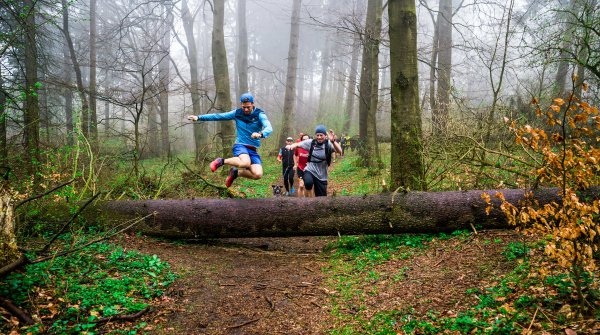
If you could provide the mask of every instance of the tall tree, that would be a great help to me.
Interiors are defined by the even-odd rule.
[[[7,116],[6,112],[7,110],[6,106],[7,100],[7,96],[5,91],[4,82],[2,75],[2,68],[0,65],[0,164],[5,164],[7,157],[8,153],[7,148],[7,131],[6,122]]]
[[[379,75],[372,73],[375,69],[378,73],[378,57],[381,29],[381,15],[382,1],[378,0],[369,0],[367,4],[367,11],[363,39],[362,65],[359,89],[359,134],[362,144],[367,144],[369,135],[377,135],[373,131],[374,124],[369,128],[369,120],[376,120],[373,116],[368,115],[373,112],[376,113],[377,106],[372,106],[372,102],[376,102],[379,100],[372,95],[378,95],[378,83]],[[366,149],[364,145],[360,145],[359,153],[367,165],[373,163],[370,156],[371,152]]]
[[[294,0],[291,22],[289,47],[288,54],[287,75],[286,80],[285,95],[283,109],[283,118],[279,141],[278,143],[285,143],[286,138],[294,133],[295,125],[293,125],[296,104],[295,103],[296,84],[297,80],[298,56],[300,29],[300,18],[301,0]]]
[[[88,138],[89,132],[89,104],[84,88],[81,70],[77,59],[69,28],[69,7],[66,0],[61,0],[62,7],[63,21],[62,31],[65,37],[75,75],[77,86],[77,90],[82,103],[81,110],[81,129],[84,136]]]
[[[373,39],[366,45],[370,48],[370,55],[372,56],[370,78],[371,87],[370,91],[371,93],[367,118],[367,125],[366,148],[367,149],[363,151],[367,154],[365,162],[367,166],[374,168],[381,168],[382,164],[377,137],[377,116],[379,97],[379,61],[378,61],[380,49],[379,50],[381,35],[382,13],[382,0],[369,0],[368,9],[374,11],[374,21],[372,35]]]
[[[373,49],[371,46],[374,40],[375,18],[374,5],[373,7],[374,0],[369,0],[367,7],[367,12],[365,22],[364,30],[362,34],[362,43],[363,47],[362,52],[362,58],[359,91],[359,136],[362,141],[366,141],[367,133],[368,111],[369,113],[370,106],[372,83],[372,64],[374,58],[372,53]]]
[[[440,0],[435,36],[437,35],[436,41],[437,45],[436,51],[437,57],[437,96],[435,105],[435,109],[432,109],[432,120],[434,128],[444,131],[447,126],[449,111],[451,80],[452,56],[452,0]]]
[[[66,84],[62,91],[64,101],[65,123],[67,141],[68,145],[73,145],[75,141],[74,131],[73,108],[73,93],[70,87],[72,82],[72,70],[73,68],[71,64],[69,49],[67,48],[63,48],[63,80]],[[67,43],[65,38],[65,45]]]
[[[357,75],[358,71],[357,71],[359,56],[359,51],[360,39],[359,34],[355,33],[353,38],[351,62],[350,66],[348,82],[348,91],[346,97],[345,112],[343,129],[343,133],[348,134],[350,130],[351,124],[353,116],[356,94]]]
[[[231,103],[230,88],[228,69],[227,54],[225,46],[224,31],[224,20],[225,0],[214,0],[213,17],[212,46],[212,55],[213,73],[215,82],[216,94],[216,98],[215,109],[219,112],[226,112],[230,111],[232,107]],[[235,136],[234,121],[225,121],[218,124],[221,128],[220,135],[223,147],[222,148],[224,158],[229,154],[229,151],[233,144]]]
[[[186,0],[182,0],[181,5],[181,9],[182,21],[187,43],[187,50],[186,54],[190,68],[190,81],[189,88],[191,96],[193,114],[198,115],[202,114],[201,109],[201,100],[199,80],[198,55],[196,41],[194,33],[194,15],[190,11]],[[206,144],[207,125],[205,123],[201,123],[193,127],[195,146],[196,161],[203,160],[203,154]]]
[[[247,14],[246,9],[246,0],[238,0],[237,16],[238,40],[238,50],[236,55],[237,59],[238,83],[238,87],[237,92],[238,96],[248,91],[248,37],[246,19]]]
[[[90,58],[89,88],[90,110],[90,119],[89,123],[90,133],[90,140],[93,147],[97,149],[98,141],[98,135],[97,126],[98,122],[97,113],[97,74],[96,76],[97,68],[97,0],[90,0],[90,34],[89,38]]]
[[[25,41],[24,45],[25,69],[25,94],[24,127],[24,135],[27,163],[27,168],[30,175],[35,176],[37,170],[36,163],[40,161],[39,144],[39,103],[37,91],[38,89],[38,76],[37,72],[38,66],[38,55],[36,42],[37,32],[35,16],[37,12],[37,2],[30,0],[23,0],[24,8],[30,9],[24,13],[24,34]]]
[[[392,189],[399,187],[409,188],[415,190],[422,190],[424,183],[422,179],[423,167],[422,162],[421,139],[422,134],[421,115],[419,107],[418,74],[417,43],[417,20],[415,0],[389,0],[388,5],[390,49],[391,83],[391,144],[391,183]]]
[[[163,10],[165,14],[165,24],[162,25],[162,29],[161,50],[163,54],[159,66],[159,88],[160,86],[159,101],[160,124],[161,132],[161,155],[164,157],[171,157],[171,152],[169,136],[169,94],[170,72],[170,65],[169,60],[171,41],[171,30],[173,26],[174,17],[172,4],[168,2],[163,5]]]

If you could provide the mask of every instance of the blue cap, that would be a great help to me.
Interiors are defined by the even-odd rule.
[[[323,125],[320,125],[316,126],[315,130],[315,134],[319,133],[326,134],[327,134],[327,131],[325,126]]]
[[[245,93],[240,96],[240,102],[242,103],[247,102],[254,103],[254,98],[252,94],[250,93]]]

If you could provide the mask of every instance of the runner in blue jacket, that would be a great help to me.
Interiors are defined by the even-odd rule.
[[[233,157],[224,159],[220,156],[210,163],[210,171],[214,172],[220,167],[226,164],[232,166],[226,181],[226,187],[230,187],[235,179],[239,176],[251,179],[260,179],[263,174],[262,162],[257,150],[260,146],[260,139],[268,137],[273,131],[271,124],[264,111],[254,106],[254,99],[251,93],[245,93],[240,96],[241,108],[229,112],[198,115],[189,115],[188,119],[192,121],[214,121],[235,120],[237,136],[236,141],[232,149],[233,153]]]

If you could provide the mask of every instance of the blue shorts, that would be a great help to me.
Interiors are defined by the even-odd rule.
[[[241,144],[237,143],[235,143],[232,149],[234,158],[235,157],[237,157],[242,154],[246,154],[250,156],[251,164],[257,164],[262,165],[262,161],[259,155],[256,150],[251,147]]]

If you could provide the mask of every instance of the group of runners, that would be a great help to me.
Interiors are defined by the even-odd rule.
[[[260,140],[269,136],[273,130],[272,126],[265,113],[262,109],[255,107],[253,94],[245,93],[240,96],[240,107],[229,112],[198,115],[189,115],[188,120],[197,122],[234,120],[236,125],[236,141],[232,148],[233,156],[229,158],[218,157],[209,164],[212,172],[225,165],[231,166],[225,182],[226,187],[230,187],[238,176],[256,180],[261,178],[263,174],[262,161],[257,151],[261,144]],[[299,196],[310,196],[314,188],[314,196],[327,196],[328,169],[333,153],[342,154],[342,149],[340,145],[335,139],[334,131],[318,124],[315,129],[314,140],[305,134],[301,134],[296,142],[289,136],[286,145],[279,150],[278,161],[282,162],[284,182],[287,195],[294,193],[294,172],[299,176]]]

